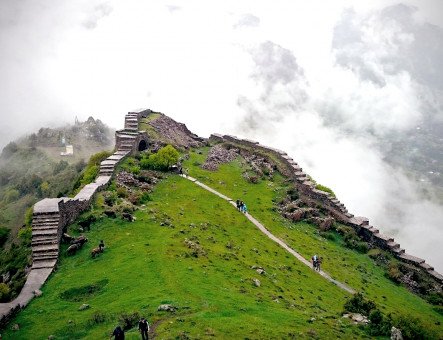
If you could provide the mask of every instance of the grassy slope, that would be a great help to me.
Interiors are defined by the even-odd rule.
[[[238,198],[245,201],[250,212],[272,232],[290,245],[308,259],[316,252],[324,257],[323,269],[339,280],[347,283],[356,290],[361,291],[368,297],[376,302],[383,312],[418,317],[432,329],[441,330],[439,324],[443,323],[443,317],[432,309],[432,306],[420,298],[412,294],[406,289],[395,284],[384,276],[382,269],[376,265],[368,256],[346,248],[342,247],[340,240],[333,242],[329,241],[318,235],[317,228],[302,222],[298,223],[291,223],[272,210],[273,206],[272,199],[277,199],[283,195],[285,190],[282,177],[276,176],[274,183],[262,181],[255,185],[248,184],[241,176],[244,165],[238,161],[222,165],[217,173],[202,169],[197,165],[204,162],[208,148],[202,148],[199,153],[192,153],[185,165],[190,175],[209,185],[219,191],[234,199]],[[273,190],[265,190],[269,187]]]
[[[311,337],[316,334],[324,338],[362,337],[361,330],[340,319],[341,306],[349,296],[297,262],[263,235],[228,203],[176,175],[170,177],[158,184],[152,196],[153,201],[136,214],[138,221],[131,223],[108,219],[98,222],[88,234],[90,241],[75,257],[61,258],[60,267],[43,288],[43,296],[34,300],[13,322],[21,325],[18,332],[6,331],[5,338],[30,339],[44,338],[53,333],[58,338],[103,338],[116,326],[118,314],[124,311],[138,311],[153,321],[158,321],[157,334],[162,338],[172,338],[185,331],[190,337],[209,337],[213,334],[220,338],[252,338],[275,337],[286,338],[292,335]],[[70,288],[92,283],[102,279],[110,280],[103,291],[82,301],[70,302],[60,299],[60,293]],[[184,244],[184,239],[196,236],[208,255],[196,258],[187,256],[191,251]],[[172,303],[190,309],[180,309],[175,316],[155,311],[160,303]],[[94,260],[90,258],[89,251],[102,237],[108,246],[104,254]],[[88,324],[88,320],[98,311],[106,314],[106,322],[99,324]],[[260,275],[252,268],[253,264],[264,267],[267,275]],[[90,304],[91,308],[85,311],[77,311],[82,302]],[[166,219],[172,220],[174,227],[159,226]],[[260,278],[261,287],[254,287],[251,278]],[[137,331],[128,331],[128,338],[138,338]],[[317,319],[313,323],[309,321],[313,316]],[[229,243],[233,244],[231,248],[225,247]]]

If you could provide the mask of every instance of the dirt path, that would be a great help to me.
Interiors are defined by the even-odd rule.
[[[302,263],[311,268],[312,267],[311,262],[307,260],[300,254],[286,244],[285,242],[274,235],[268,230],[257,220],[253,216],[248,213],[245,213],[245,216],[261,231],[269,238],[278,244],[292,255],[298,260]],[[212,193],[227,201],[235,207],[236,207],[236,203],[230,198],[224,195],[210,187],[196,180],[196,179],[186,175],[181,175],[182,177],[187,179],[199,186]],[[325,272],[321,270],[315,272],[323,277],[349,293],[354,294],[355,290],[345,284],[333,279],[330,275]]]

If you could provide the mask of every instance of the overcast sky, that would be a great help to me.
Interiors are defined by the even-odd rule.
[[[384,161],[383,152],[378,143],[380,137],[418,127],[425,114],[424,105],[433,105],[436,119],[442,119],[443,64],[443,1],[438,1],[378,1],[311,1],[154,1],[76,1],[0,0],[0,147],[22,134],[43,126],[73,122],[75,115],[84,120],[91,115],[116,128],[122,128],[125,112],[143,107],[160,111],[185,124],[194,132],[206,137],[214,131],[252,138],[285,150],[314,178],[332,188],[353,214],[366,216],[381,230],[394,235],[406,250],[425,259],[443,272],[443,254],[439,248],[443,238],[443,207],[420,196],[416,183],[400,170],[393,168]]]

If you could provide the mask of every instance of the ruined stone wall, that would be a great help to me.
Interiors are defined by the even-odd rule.
[[[246,139],[242,139],[230,135],[212,134],[209,139],[212,142],[223,142],[238,148],[244,148],[250,151],[269,158],[273,160],[279,172],[288,178],[293,180],[294,184],[305,199],[319,203],[330,212],[333,217],[338,221],[354,228],[359,236],[364,240],[375,245],[381,249],[388,251],[401,261],[411,264],[423,270],[435,279],[441,283],[443,282],[443,275],[435,271],[433,267],[426,263],[423,259],[407,254],[393,238],[380,233],[378,229],[370,225],[368,219],[364,217],[354,217],[347,209],[344,204],[330,194],[326,192],[316,189],[314,184],[309,177],[296,162],[283,151],[262,145],[257,142]]]

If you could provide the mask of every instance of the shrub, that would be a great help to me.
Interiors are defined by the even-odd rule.
[[[177,163],[179,158],[179,154],[177,150],[171,145],[167,145],[159,150],[157,153],[149,155],[149,157],[141,160],[140,163],[141,168],[146,169],[151,169],[165,171],[169,169],[173,165]]]
[[[4,283],[0,283],[0,302],[5,302],[9,300],[10,296],[10,289],[8,285]]]
[[[2,151],[1,156],[3,158],[7,159],[11,157],[11,156],[19,150],[18,146],[15,142],[11,142],[5,146]]]
[[[117,192],[115,191],[108,191],[103,194],[105,204],[109,206],[113,206],[116,202],[118,198]]]
[[[2,247],[7,240],[9,236],[10,230],[8,228],[4,227],[0,227],[0,247]]]
[[[400,283],[400,280],[402,276],[402,274],[397,263],[393,261],[391,261],[388,266],[386,274],[387,277],[393,281],[397,283]]]
[[[376,306],[374,302],[365,298],[364,297],[361,293],[355,293],[352,298],[345,303],[344,308],[346,312],[359,313],[368,316],[373,309],[375,309]]]
[[[25,213],[24,224],[29,227],[31,226],[33,218],[33,207],[31,207],[27,209]]]
[[[136,311],[131,313],[124,312],[119,315],[119,324],[121,324],[124,330],[128,330],[136,326],[141,317],[139,312]]]
[[[392,320],[390,316],[386,317],[377,309],[373,309],[369,315],[369,319],[371,323],[369,325],[369,331],[370,335],[375,336],[379,335],[383,336],[384,335],[390,335],[390,333],[392,325]]]
[[[20,195],[19,191],[15,189],[10,189],[5,193],[4,198],[5,203],[10,203],[15,201],[19,199]]]
[[[126,188],[121,186],[119,187],[118,187],[116,192],[118,197],[120,198],[124,198],[128,196],[128,192]]]
[[[129,172],[135,175],[138,175],[139,174],[141,170],[139,166],[135,165],[130,167]]]
[[[27,245],[31,244],[32,234],[32,228],[30,227],[26,227],[19,230],[18,235],[21,240],[23,243],[23,244]]]
[[[330,188],[320,184],[317,184],[316,187],[316,189],[326,192],[330,194],[334,197],[336,197],[336,196],[332,189],[330,189]]]
[[[395,327],[401,329],[402,335],[405,340],[412,339],[416,340],[423,339],[423,340],[437,338],[435,334],[432,333],[432,331],[427,329],[426,326],[421,323],[421,321],[416,318],[410,316],[404,317],[406,316],[401,316],[395,319],[393,323]]]
[[[55,164],[53,170],[53,175],[55,175],[61,172],[66,169],[69,165],[69,163],[63,160],[59,161],[61,162]]]
[[[288,196],[290,197],[291,201],[294,201],[298,199],[299,198],[299,194],[297,190],[298,189],[292,188],[290,188],[287,192]]]
[[[88,321],[88,324],[92,326],[98,324],[100,324],[106,321],[106,315],[103,313],[99,311],[97,311],[93,313]]]

